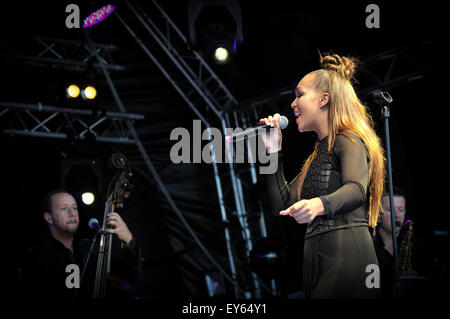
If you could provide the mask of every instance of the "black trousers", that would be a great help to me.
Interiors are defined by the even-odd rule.
[[[306,298],[319,299],[335,299],[339,298],[352,299],[367,299],[378,298],[380,293],[380,288],[369,288],[366,284],[366,280],[368,276],[376,273],[373,271],[366,272],[366,267],[371,264],[378,265],[377,259],[372,239],[369,232],[368,227],[348,227],[350,228],[340,229],[320,234],[305,240],[304,246],[303,277],[304,290]],[[370,269],[376,268],[372,265]]]

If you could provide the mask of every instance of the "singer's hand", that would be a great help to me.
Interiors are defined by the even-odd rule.
[[[260,124],[265,124],[270,125],[277,130],[270,129],[266,134],[261,134],[264,143],[268,153],[275,153],[281,150],[281,146],[282,136],[281,129],[278,122],[278,118],[281,115],[277,113],[272,116],[268,116],[267,118],[260,119]]]
[[[112,212],[108,214],[107,220],[107,224],[113,226],[113,228],[107,228],[106,230],[108,233],[117,234],[120,240],[124,242],[125,242],[128,246],[131,241],[133,237],[126,224],[120,216],[120,215],[114,212]]]
[[[295,203],[291,206],[285,210],[279,212],[280,215],[289,215],[292,217],[300,224],[308,223],[314,220],[315,217],[321,215],[325,215],[326,213],[322,202],[320,198],[317,197],[309,200],[301,200]]]

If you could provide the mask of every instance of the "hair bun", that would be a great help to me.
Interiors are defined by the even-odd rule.
[[[349,81],[352,79],[355,72],[356,66],[356,62],[354,58],[346,57],[342,57],[336,54],[331,55],[327,55],[324,57],[320,56],[320,62],[323,69],[327,70],[336,71],[340,75]]]

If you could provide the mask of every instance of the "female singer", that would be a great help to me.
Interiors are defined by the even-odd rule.
[[[281,156],[281,131],[276,120],[279,113],[259,121],[276,127],[278,134],[273,134],[264,138],[268,153],[277,152],[280,157],[277,173],[267,176],[267,183],[272,209],[274,213],[293,217],[297,223],[307,224],[304,247],[303,272],[304,293],[307,298],[375,298],[379,296],[375,269],[378,263],[368,226],[375,227],[381,206],[380,202],[383,190],[385,172],[384,167],[385,157],[379,138],[374,131],[372,121],[364,106],[357,96],[351,83],[357,65],[353,58],[342,57],[335,54],[320,57],[321,69],[312,72],[303,77],[295,89],[296,96],[291,105],[296,117],[296,123],[300,132],[314,131],[318,138],[313,152],[307,159],[298,175],[288,184],[284,177]]]

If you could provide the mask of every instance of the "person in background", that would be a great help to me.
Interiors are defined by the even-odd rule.
[[[399,267],[399,274],[402,280],[396,288],[395,285],[395,279],[393,249],[393,230],[391,222],[391,211],[389,195],[387,193],[382,196],[382,204],[383,212],[380,216],[380,222],[375,230],[375,234],[373,238],[374,245],[380,269],[381,298],[385,299],[391,299],[395,297],[401,297],[407,294],[414,297],[425,296],[424,281],[417,280],[419,275],[423,277],[419,279],[424,279],[427,274],[427,262],[429,259],[424,245],[424,241],[414,234],[414,224],[412,220],[406,217],[407,213],[406,197],[404,192],[399,187],[394,187],[393,198],[394,203],[395,231],[397,238],[397,243]],[[408,278],[415,277],[414,282],[419,284],[422,288],[410,286],[406,289],[407,281],[404,280]]]
[[[25,292],[29,297],[38,299],[51,297],[56,299],[69,300],[91,298],[94,283],[97,258],[95,252],[91,256],[86,269],[86,273],[80,283],[80,288],[68,288],[65,281],[71,272],[66,272],[67,265],[78,265],[80,276],[90,247],[90,243],[77,238],[76,234],[79,224],[78,206],[74,197],[64,190],[58,190],[48,193],[41,202],[41,212],[48,229],[43,239],[34,244],[27,254],[25,264],[22,269],[24,288]],[[108,214],[107,223],[113,227],[105,230],[117,236],[121,243],[123,259],[128,268],[131,280],[135,280],[139,275],[141,264],[140,250],[132,234],[119,214],[112,212]]]

